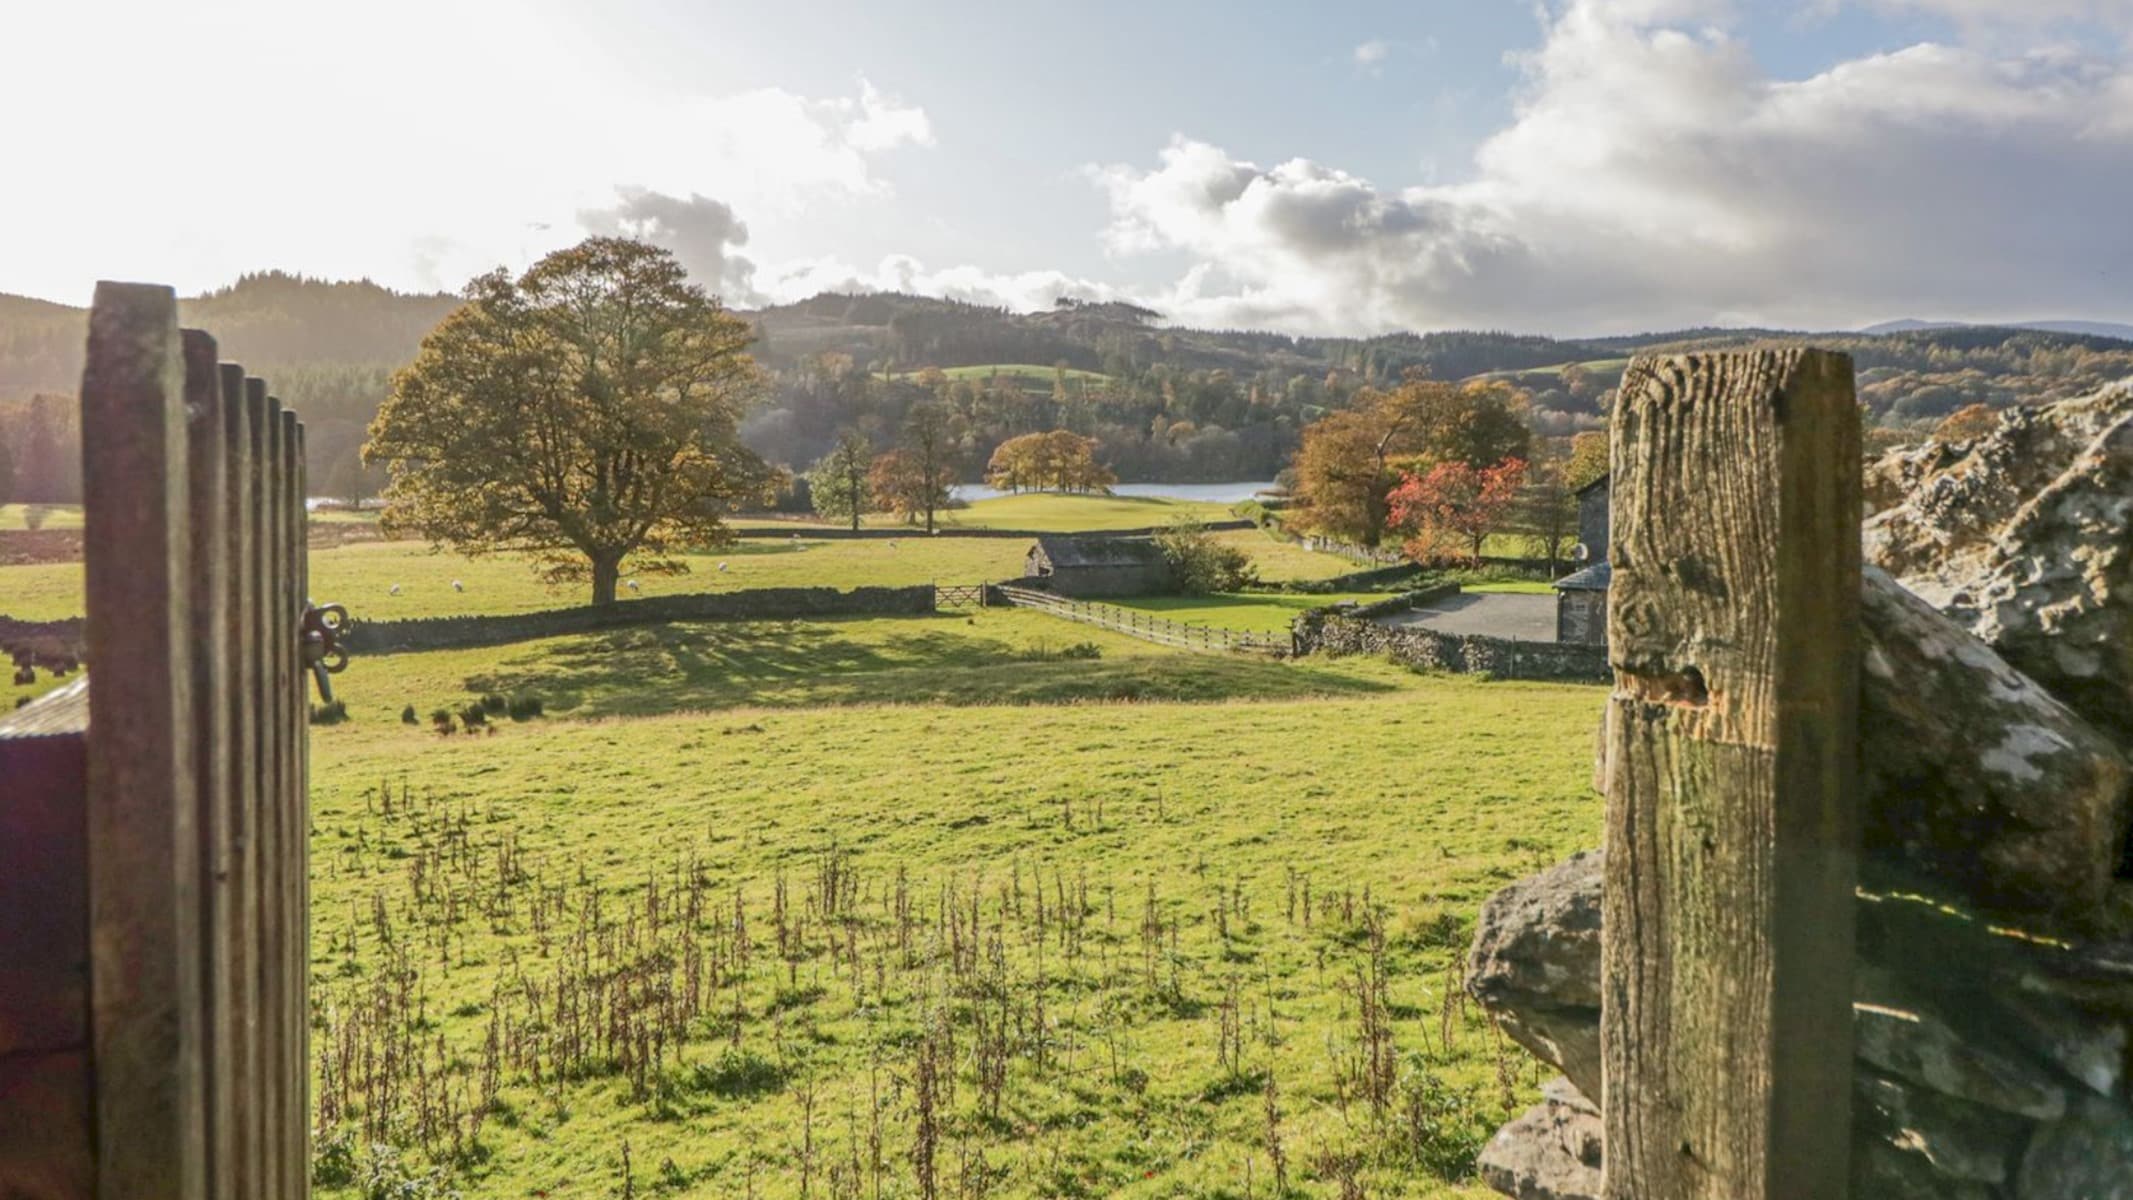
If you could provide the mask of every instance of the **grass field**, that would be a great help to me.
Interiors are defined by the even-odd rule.
[[[1181,519],[1208,522],[1234,519],[1227,504],[1162,497],[1138,497],[1049,493],[1025,493],[984,499],[937,512],[936,524],[945,529],[1008,529],[1038,532],[1089,532],[1160,527]],[[910,529],[910,524],[883,512],[866,515],[861,525],[875,529]],[[789,523],[798,529],[840,524],[813,519],[789,521],[778,519],[779,526]],[[772,524],[769,520],[742,517],[739,524],[757,526]]]
[[[456,652],[358,659],[338,682],[353,719],[314,731],[314,958],[324,1194],[520,1196],[917,1197],[929,1172],[942,1196],[1239,1197],[1344,1195],[1482,1197],[1464,1175],[1479,1139],[1531,1096],[1540,1079],[1453,987],[1475,905],[1502,882],[1595,839],[1599,812],[1585,785],[1597,689],[1422,677],[1377,661],[1281,663],[1173,652],[1022,611],[968,617],[686,626]],[[547,716],[445,737],[399,720],[491,691],[543,695]]]
[[[1367,603],[1385,599],[1387,594],[1335,594],[1240,593],[1197,596],[1153,596],[1122,598],[1110,602],[1120,606],[1159,614],[1174,621],[1249,632],[1288,632],[1295,617],[1306,610],[1348,601]]]
[[[1178,520],[1217,521],[1232,519],[1227,505],[1212,502],[1180,500],[1175,498],[1025,493],[977,501],[946,514],[951,525],[975,528],[998,528],[1053,532],[1066,532],[1159,527]]]
[[[1475,906],[1501,883],[1596,839],[1598,807],[1585,788],[1597,689],[1427,677],[1375,660],[1285,662],[1173,651],[1024,610],[922,618],[680,624],[461,651],[358,658],[336,682],[349,719],[313,729],[314,1091],[321,1105],[314,1175],[325,1197],[917,1197],[1044,1197],[1485,1196],[1469,1175],[1481,1139],[1532,1098],[1542,1074],[1466,1004],[1455,985]],[[523,610],[579,601],[578,591],[549,592],[518,562],[432,555],[406,543],[357,543],[312,554],[314,591],[370,617]],[[747,543],[643,590],[981,579],[1019,569],[1021,541],[945,537],[815,544]],[[35,617],[79,611],[79,566],[0,568],[0,610]],[[1270,629],[1332,596],[1256,596],[1159,603],[1170,616]],[[1325,577],[1353,566],[1244,531],[1266,577]],[[540,717],[463,716],[490,697],[542,703]]]
[[[82,524],[82,509],[78,506],[31,506],[19,504],[0,504],[0,530],[21,530],[29,528],[28,515],[32,507],[43,508],[40,527],[53,529],[68,528],[80,528]]]
[[[636,596],[796,586],[896,586],[927,583],[964,584],[1020,576],[1028,543],[1018,539],[915,535],[891,540],[807,540],[803,534],[797,541],[749,539],[712,554],[684,556],[691,569],[684,576],[640,576]],[[383,620],[407,617],[513,613],[579,605],[590,598],[585,585],[546,586],[523,560],[500,556],[472,560],[411,542],[358,542],[310,553],[311,593],[316,600],[344,602],[359,619]],[[48,620],[83,612],[81,564],[62,563],[0,567],[0,614],[26,620]],[[1298,549],[1255,531],[1237,531],[1220,536],[1246,547],[1261,564],[1264,578],[1326,578],[1353,568],[1345,560]]]

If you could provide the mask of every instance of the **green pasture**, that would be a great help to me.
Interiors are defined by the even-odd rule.
[[[1533,1098],[1543,1073],[1492,1030],[1455,987],[1475,908],[1497,886],[1597,839],[1600,808],[1586,786],[1598,689],[1421,676],[1372,659],[1286,663],[1166,650],[1032,613],[990,610],[963,617],[678,626],[470,651],[359,658],[338,681],[352,719],[313,730],[314,1089],[324,1109],[316,1172],[323,1196],[917,1196],[927,1160],[941,1196],[1272,1197],[1276,1162],[1291,1196],[1485,1197],[1467,1173],[1478,1140]],[[440,736],[428,715],[492,692],[543,696],[545,715]],[[1356,1065],[1374,1053],[1393,1064],[1376,1102]],[[398,1062],[390,1087],[364,1066]]]
[[[1140,640],[1025,609],[1004,608],[920,617],[681,623],[531,641],[500,648],[356,658],[335,686],[353,714],[366,723],[390,723],[409,705],[425,720],[439,707],[457,707],[485,694],[542,696],[548,716],[616,717],[736,707],[793,708],[882,704],[968,706],[1137,701],[1204,702],[1245,697],[1271,699],[1384,694],[1407,685],[1403,671],[1371,660],[1287,664],[1247,655],[1183,654]]]
[[[1047,493],[1021,493],[977,501],[945,514],[950,526],[1011,529],[1047,532],[1095,532],[1164,526],[1182,520],[1213,522],[1232,519],[1227,504],[1171,498]]]
[[[1106,601],[1125,608],[1154,613],[1173,621],[1244,632],[1288,632],[1295,617],[1307,610],[1345,602],[1368,603],[1388,599],[1385,593],[1336,593],[1318,594],[1296,593],[1235,593],[1197,596],[1152,596],[1120,598]]]
[[[40,510],[39,527],[50,529],[66,529],[81,528],[83,521],[82,509],[76,505],[44,505],[0,504],[0,531],[29,529],[31,510]]]
[[[638,575],[634,592],[625,586],[621,595],[641,597],[775,587],[836,587],[968,584],[1020,576],[1029,543],[1024,539],[926,536],[855,540],[809,539],[803,529],[790,539],[745,539],[715,552],[682,556],[688,573],[668,576]],[[547,585],[528,561],[507,554],[472,559],[405,541],[356,542],[310,552],[310,592],[315,599],[345,603],[359,619],[386,620],[416,617],[518,613],[585,604],[589,598],[588,584]],[[0,566],[0,614],[27,620],[50,620],[83,612],[80,563]],[[1252,530],[1220,535],[1250,550],[1268,580],[1329,577],[1353,568],[1345,560],[1302,550]]]

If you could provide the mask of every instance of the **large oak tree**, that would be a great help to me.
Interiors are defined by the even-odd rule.
[[[552,581],[591,579],[593,603],[611,603],[624,566],[642,573],[683,573],[677,551],[727,539],[723,517],[739,503],[761,499],[772,473],[737,441],[738,418],[762,381],[746,352],[750,327],[689,281],[667,251],[625,238],[593,238],[544,258],[515,280],[499,269],[469,283],[465,302],[426,337],[414,363],[397,374],[364,448],[364,461],[388,466],[385,524],[470,555],[510,551],[532,555]]]

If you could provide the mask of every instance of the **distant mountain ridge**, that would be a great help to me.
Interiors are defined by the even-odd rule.
[[[2106,338],[2133,342],[2133,324],[2098,321],[2062,319],[2007,323],[2003,322],[1980,323],[1976,322],[1936,321],[1908,318],[1888,321],[1865,327],[1860,333],[1872,335],[1921,332],[1951,329],[1983,329],[1999,328]]]
[[[1114,465],[1138,478],[1263,478],[1280,468],[1307,423],[1348,403],[1358,388],[1394,386],[1409,370],[1453,381],[1487,375],[1528,391],[1532,424],[1544,437],[1559,438],[1604,422],[1606,398],[1629,357],[1643,351],[1718,350],[1772,340],[1807,339],[1854,356],[1861,401],[1875,421],[1910,435],[1967,406],[2005,407],[2057,399],[2133,373],[2133,326],[2070,320],[2001,327],[1911,320],[1851,332],[1705,328],[1574,338],[1469,330],[1354,337],[1304,337],[1274,332],[1170,326],[1153,310],[1128,304],[1065,301],[1031,313],[902,293],[823,293],[795,303],[742,311],[759,336],[752,351],[773,375],[772,392],[744,428],[751,445],[776,461],[804,468],[845,428],[860,428],[884,446],[919,389],[912,379],[922,368],[963,369],[957,382],[993,410],[1014,409],[1016,429],[1064,426],[1102,433]],[[259,372],[308,422],[315,480],[323,489],[352,495],[377,482],[357,453],[394,370],[414,358],[423,337],[461,301],[451,294],[401,294],[368,281],[334,282],[263,271],[181,303],[181,320],[216,334],[222,354]],[[67,305],[0,293],[0,430],[35,395],[72,396],[79,381],[87,312]],[[1020,383],[988,382],[1001,366],[1018,367]],[[1059,365],[1083,372],[1071,380],[1051,378]]]

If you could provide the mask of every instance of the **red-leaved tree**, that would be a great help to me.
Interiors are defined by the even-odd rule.
[[[1478,565],[1486,538],[1503,526],[1517,500],[1528,466],[1524,459],[1507,458],[1490,467],[1477,469],[1457,460],[1439,463],[1422,476],[1407,472],[1388,498],[1391,526],[1408,536],[1403,548],[1412,560],[1427,563],[1447,558],[1452,547],[1464,548],[1471,563]]]

